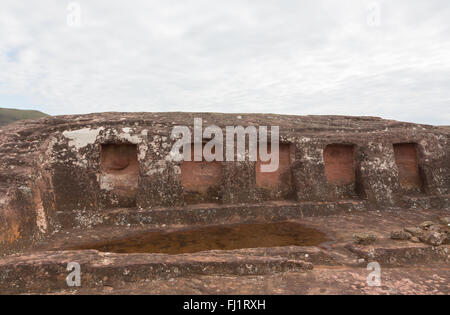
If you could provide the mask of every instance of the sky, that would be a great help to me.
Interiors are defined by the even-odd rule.
[[[450,125],[450,2],[446,0],[377,0],[373,1],[355,0],[158,0],[85,0],[75,1],[53,0],[0,0],[0,107],[35,109],[54,115],[112,111],[174,111],[274,113],[304,115],[365,115],[412,122]]]

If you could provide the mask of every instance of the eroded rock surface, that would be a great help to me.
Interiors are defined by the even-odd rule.
[[[135,228],[166,228],[178,226],[286,221],[338,216],[350,213],[363,216],[369,212],[388,217],[388,211],[402,211],[402,225],[385,224],[390,229],[382,234],[372,229],[370,221],[359,231],[357,225],[349,226],[346,241],[328,260],[336,262],[336,257],[344,254],[345,260],[377,258],[391,264],[428,253],[435,258],[433,248],[447,248],[448,236],[443,229],[437,230],[430,224],[419,226],[423,221],[447,222],[448,214],[440,212],[439,218],[425,218],[420,222],[409,222],[408,217],[429,211],[448,211],[450,206],[450,129],[400,122],[371,117],[319,116],[291,116],[264,114],[172,113],[103,113],[99,114],[49,117],[36,120],[17,122],[0,128],[0,255],[32,253],[39,260],[46,256],[35,252],[46,242],[74,229],[87,232],[106,227]],[[173,126],[187,126],[193,134],[194,118],[202,118],[203,126],[217,125],[225,135],[227,126],[268,126],[276,126],[280,127],[280,168],[271,174],[260,172],[263,161],[200,161],[186,162],[175,160],[170,150],[178,139],[171,136]],[[406,258],[392,258],[392,251],[382,246],[393,230],[394,242],[406,242],[403,252]],[[351,245],[353,233],[375,233],[377,240],[372,244]],[[15,266],[13,260],[1,261],[1,266]],[[205,137],[200,140],[204,146],[211,138]],[[370,251],[366,246],[377,246],[378,250]],[[61,267],[63,259],[52,262]],[[299,256],[295,261],[307,261]],[[446,253],[438,252],[440,258]],[[303,265],[296,262],[291,266]]]

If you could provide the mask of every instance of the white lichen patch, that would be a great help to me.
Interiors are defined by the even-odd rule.
[[[307,143],[312,141],[312,139],[307,137],[301,137],[298,141],[301,143]]]
[[[140,161],[145,161],[148,149],[148,146],[146,145],[141,145],[139,146],[138,159]]]
[[[155,163],[154,162],[153,168],[149,169],[146,174],[149,175],[160,174],[164,172],[167,168],[167,165],[165,160],[160,160]]]
[[[394,161],[386,158],[384,158],[382,159],[377,157],[373,159],[374,166],[375,164],[378,169],[378,170],[382,170],[391,171],[396,169],[396,165]]]
[[[106,174],[102,174],[100,178],[100,188],[101,190],[112,191],[115,187],[115,179],[113,175]]]
[[[181,168],[179,166],[175,165],[173,168],[174,174],[179,175],[181,175]]]
[[[86,228],[90,228],[96,225],[102,224],[103,222],[103,216],[100,214],[93,212],[85,210],[77,209],[73,210],[73,211],[75,215],[74,222],[75,220],[75,225],[81,227]]]
[[[184,157],[183,153],[179,152],[169,151],[165,157],[165,161],[170,162],[182,161],[184,158]]]
[[[42,163],[46,162],[50,162],[50,163],[54,162],[53,148],[56,143],[57,143],[57,139],[55,137],[51,137],[48,142],[48,144],[44,154],[40,154],[39,158],[41,162]]]
[[[119,139],[124,142],[127,142],[133,144],[138,144],[143,142],[143,134],[135,134],[135,130],[132,128],[128,127],[124,127],[120,130],[112,129],[105,130],[107,131],[103,134],[103,140]]]
[[[104,131],[104,127],[101,127],[96,129],[86,128],[70,131],[64,131],[63,133],[64,137],[65,137],[71,140],[69,140],[69,145],[74,147],[78,149],[88,146],[87,145],[95,143],[96,140],[99,134],[103,129]]]
[[[48,225],[43,205],[41,198],[38,199],[36,206],[36,214],[37,212],[36,220],[36,224],[38,228],[41,233],[45,233],[47,230]]]

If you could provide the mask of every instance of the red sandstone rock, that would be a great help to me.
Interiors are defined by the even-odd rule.
[[[289,116],[266,114],[164,113],[104,113],[98,114],[49,117],[33,121],[21,121],[0,128],[0,253],[31,246],[37,241],[64,227],[91,226],[102,222],[101,212],[118,207],[136,207],[140,209],[172,208],[184,209],[187,203],[216,202],[216,209],[225,206],[243,208],[266,201],[291,202],[289,213],[294,213],[301,201],[311,213],[333,211],[333,207],[342,202],[351,202],[359,209],[383,209],[393,207],[418,209],[435,208],[448,209],[450,186],[450,131],[444,128],[400,122],[371,117],[319,116]],[[196,165],[197,170],[205,170],[204,174],[182,163],[171,160],[169,154],[174,140],[169,136],[174,125],[192,126],[195,117],[202,118],[205,126],[214,124],[223,129],[227,126],[280,126],[280,140],[283,149],[281,166],[277,174],[262,174],[257,172],[258,162],[220,162],[213,168],[208,164]],[[204,194],[199,198],[189,198],[189,191]],[[274,206],[273,211],[282,216],[282,207]],[[148,218],[159,215],[154,212]],[[203,178],[200,182],[197,175]]]

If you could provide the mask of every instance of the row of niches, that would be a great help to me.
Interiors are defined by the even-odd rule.
[[[101,144],[100,164],[102,187],[109,187],[114,193],[120,197],[122,206],[135,206],[139,172],[137,153],[137,146],[132,144]],[[223,162],[215,161],[210,162],[203,161],[182,161],[181,166],[181,183],[184,193],[183,199],[186,204],[218,203],[222,201],[222,189],[224,181],[224,173]],[[292,163],[294,159],[292,144],[279,144],[279,166],[275,172],[261,172],[261,165],[269,162],[263,162],[258,158],[254,164],[254,171],[250,173],[254,178],[254,186],[259,200],[296,200],[298,194],[292,172]],[[358,198],[362,197],[358,187],[357,170],[357,161],[355,157],[355,145],[341,144],[329,144],[323,151],[324,173],[327,186],[344,191],[351,191],[345,196],[349,198]],[[423,192],[424,186],[419,163],[417,145],[413,143],[400,143],[393,145],[395,160],[398,170],[399,182],[402,190],[406,193]],[[229,178],[227,182],[236,180],[236,178]]]

